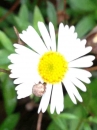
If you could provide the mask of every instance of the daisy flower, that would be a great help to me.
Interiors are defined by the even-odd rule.
[[[91,55],[84,56],[92,50],[92,47],[87,47],[85,46],[86,42],[86,40],[81,40],[77,38],[77,33],[74,32],[75,30],[74,26],[69,27],[68,25],[64,26],[62,23],[59,25],[58,36],[58,42],[56,42],[55,32],[53,24],[50,21],[49,25],[49,29],[47,31],[47,29],[43,22],[38,22],[38,26],[41,36],[41,38],[32,26],[28,26],[27,30],[18,35],[20,36],[21,40],[25,42],[29,47],[29,48],[26,47],[22,45],[16,44],[14,44],[16,54],[12,54],[8,57],[12,63],[12,64],[8,66],[11,71],[10,78],[15,78],[14,83],[14,84],[18,84],[15,89],[17,90],[18,98],[17,96],[18,99],[27,97],[28,96],[32,94],[32,88],[35,83],[39,81],[47,83],[46,88],[46,90],[41,99],[40,104],[38,110],[38,114],[40,111],[45,112],[50,102],[50,109],[51,113],[54,113],[55,109],[58,114],[63,111],[64,107],[64,100],[62,87],[62,83],[63,83],[67,92],[71,99],[74,104],[77,104],[77,100],[81,101],[82,103],[82,98],[79,93],[77,89],[78,88],[83,91],[86,91],[86,88],[83,82],[89,84],[90,82],[91,73],[81,68],[84,68],[89,67],[93,65],[92,61],[96,58],[95,57]]]

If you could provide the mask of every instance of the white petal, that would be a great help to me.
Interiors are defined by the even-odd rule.
[[[71,26],[70,29],[66,24],[65,28],[64,25],[62,23],[59,25],[58,40],[58,51],[62,53],[68,62],[69,62],[84,55],[88,53],[92,50],[92,47],[85,47],[86,41],[87,40],[82,40],[82,42],[79,38],[78,40],[76,33],[74,33],[75,28],[73,27],[75,26]]]
[[[18,84],[23,83],[23,82],[24,81],[19,78],[18,78],[14,80],[14,84]]]
[[[53,36],[51,38],[48,32],[46,27],[43,22],[38,22],[38,24],[39,30],[44,41],[48,49],[50,50],[50,46],[53,50],[55,48],[54,45],[56,43],[52,43],[56,40],[54,40],[54,29],[52,25],[51,27],[51,23],[49,26],[50,30],[50,34]],[[53,35],[51,33],[52,30],[53,32],[52,31]]]
[[[19,84],[25,82],[30,83],[35,82],[33,83],[38,83],[40,80],[42,82],[43,81],[39,75],[36,71],[34,71],[30,72],[32,71],[28,72],[26,75],[26,73],[22,73],[21,75],[15,73],[14,75],[17,77],[19,77],[19,78],[14,80],[14,84]]]
[[[26,82],[22,83],[16,86],[15,89],[15,90],[23,92],[21,91],[25,90],[29,90],[27,91],[31,90],[32,90],[32,88],[35,83],[32,81],[33,82],[28,82],[30,83]],[[32,92],[33,91],[31,91],[31,92]]]
[[[23,98],[31,95],[32,93],[33,92],[29,90],[29,91],[25,89],[22,91],[17,91],[18,97],[19,97]]]
[[[62,22],[59,26],[58,35],[58,50],[61,52],[60,48],[62,48],[64,44],[64,42],[62,40],[64,36],[64,34],[63,30],[64,26]]]
[[[82,39],[80,44],[84,45],[82,46],[85,47],[87,41],[85,40],[87,39],[83,39],[83,41]],[[90,47],[91,47],[91,46],[90,45]]]
[[[81,68],[85,67],[89,67],[93,65],[93,62],[92,61],[96,58],[94,56],[90,55],[89,56],[85,56],[76,60],[73,61],[69,63],[69,67],[81,67]]]
[[[16,67],[17,69],[16,70],[13,70],[11,71],[12,74],[9,75],[11,78],[20,78],[16,80],[14,83],[16,84],[17,81],[17,85],[19,83],[19,80],[20,80],[20,84],[21,82],[25,82],[25,79],[26,81],[30,82],[30,80],[35,80],[36,77],[38,81],[40,78],[38,77],[37,70],[35,68],[31,69],[31,68],[28,68],[28,69],[26,67],[23,68],[23,67],[22,67],[18,69],[18,67]],[[25,70],[26,68],[27,70]],[[35,70],[34,70],[35,69]],[[17,71],[16,71],[17,70]]]
[[[86,91],[86,87],[81,81],[74,77],[72,77],[71,80],[73,84],[81,90],[85,92]]]
[[[20,66],[19,70],[18,67],[16,67],[12,69],[11,72],[12,74],[9,76],[12,78],[19,78],[15,80],[14,83],[17,84],[27,81],[25,82],[35,81],[33,82],[37,81],[37,82],[41,81],[41,78],[38,73],[36,68],[34,67],[35,68],[31,68],[29,65],[28,67],[30,68],[24,67],[25,68],[21,67]],[[16,68],[18,69],[14,69]],[[16,71],[17,70],[19,71]]]
[[[69,77],[67,78],[72,79],[72,77],[76,78],[86,83],[90,83],[90,79],[87,77],[91,77],[91,74],[90,73],[85,71],[81,69],[69,68],[68,73],[67,71],[66,77]]]
[[[33,82],[32,84],[26,83],[25,83],[18,85],[15,89],[17,90],[18,98],[17,96],[18,99],[26,97],[32,94],[32,88]]]
[[[74,27],[72,26],[69,30],[69,26],[67,24],[64,28],[64,25],[61,23],[59,26],[58,39],[58,51],[62,53],[62,54],[65,53],[65,49],[67,52],[70,52],[72,46],[76,44],[74,44],[76,41],[77,36],[76,33],[72,32],[74,31]]]
[[[62,112],[64,108],[64,103],[63,92],[62,85],[60,84],[56,84],[54,86],[55,88],[56,86],[57,85],[58,87],[57,86],[58,90],[57,88],[58,96],[56,98],[56,110],[57,114],[61,114],[59,113]]]
[[[15,89],[16,90],[19,92],[19,91],[22,92],[23,92],[23,90],[28,88],[29,85],[31,89],[34,83],[32,81],[32,85],[30,85],[26,83],[22,83],[16,86]]]
[[[23,88],[28,86],[29,85],[23,83],[18,85],[15,87],[15,90],[22,90],[23,92]]]
[[[14,80],[14,84],[18,84],[26,82],[28,83],[33,81],[35,84],[36,82],[35,81],[37,81],[37,83],[40,81],[42,81],[38,79],[40,78],[37,76],[32,75],[34,76],[32,77],[29,76],[27,79],[26,76],[22,76],[24,77],[20,76],[22,77],[16,79]]]
[[[13,67],[13,64],[11,64],[7,67],[10,69],[14,68]]]
[[[56,106],[56,95],[57,97],[56,93],[56,89],[53,85],[52,96],[51,97],[51,101],[50,108],[51,114],[53,114]]]
[[[8,60],[9,58],[12,63],[19,62],[20,61],[19,56],[18,54],[12,54],[8,56]]]
[[[92,47],[88,47],[84,48],[81,49],[80,44],[78,49],[78,46],[72,47],[69,49],[65,50],[63,54],[64,56],[67,60],[69,62],[78,58],[85,55],[91,51],[92,49]],[[75,49],[72,49],[73,48]]]
[[[70,82],[68,78],[65,77],[64,81],[63,79],[63,82],[65,86],[65,88],[73,103],[76,104],[77,104],[76,98],[75,98],[72,87],[72,83]]]
[[[51,103],[50,110],[53,115],[55,109],[56,107],[56,110],[57,114],[61,114],[60,113],[63,109],[63,94],[62,87],[61,83],[57,84],[54,84],[52,92]]]
[[[42,40],[38,34],[33,27],[29,26],[27,29],[27,31],[23,31],[22,34],[19,34],[20,38],[33,49],[40,54],[42,54],[46,52],[47,50]]]
[[[19,77],[13,74],[10,74],[9,77],[12,78],[17,78]]]
[[[72,25],[70,28],[71,33],[74,33],[75,29],[74,25],[73,27]]]
[[[55,34],[55,30],[53,25],[50,21],[49,25],[49,29],[51,40],[52,40],[51,47],[53,51],[56,51],[56,40],[55,42],[56,39]]]
[[[42,109],[43,114],[45,112],[48,106],[50,99],[51,94],[52,86],[51,84],[47,84],[46,89],[46,91],[42,97],[41,100],[38,110],[38,112],[39,114]]]
[[[77,77],[79,75],[81,75],[87,77],[91,77],[93,75],[88,71],[83,69],[73,68],[69,68],[70,73],[73,73],[71,74]]]
[[[20,63],[24,64],[26,61],[26,65],[28,63],[29,65],[32,61],[33,63],[31,64],[38,63],[40,56],[36,53],[29,49],[21,45],[15,44],[14,45],[17,49],[15,50],[19,53],[17,54],[12,54],[7,57],[11,60],[12,63],[16,63],[20,64]]]
[[[16,84],[25,83],[23,82],[28,82],[28,83],[32,81],[37,82],[42,81],[41,78],[38,73],[37,67],[38,67],[37,65],[39,61],[40,56],[32,51],[31,51],[25,47],[24,47],[21,45],[14,44],[16,45],[14,45],[17,49],[18,47],[18,50],[19,54],[11,54],[9,57],[9,58],[13,64],[12,64],[8,66],[11,70],[11,75],[10,73],[9,77],[14,78],[19,78],[15,80],[14,83]],[[23,50],[24,53],[20,52]]]
[[[18,44],[14,44],[14,47],[18,49],[15,49],[15,52],[18,54],[25,56],[25,55],[30,56],[36,57],[35,56],[39,57],[39,54],[38,54],[32,50],[22,45]]]
[[[78,91],[72,82],[68,80],[68,86],[67,85],[65,87],[68,93],[69,93],[69,95],[72,101],[75,103],[76,103],[73,96],[71,96],[72,94],[81,102],[83,101],[82,98],[79,93]],[[66,84],[65,81],[63,81],[64,85]],[[69,91],[71,91],[71,93]],[[73,93],[71,94],[71,93]],[[72,98],[73,97],[73,98]]]
[[[33,93],[30,92],[28,93],[23,93],[18,95],[17,98],[17,99],[21,99],[29,96]]]

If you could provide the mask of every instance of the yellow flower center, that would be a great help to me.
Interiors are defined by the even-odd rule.
[[[59,53],[58,52],[48,51],[50,52],[46,52],[40,59],[38,66],[38,71],[40,75],[44,81],[45,82],[53,84],[60,82],[61,82],[67,71],[68,67],[68,63],[64,57]]]

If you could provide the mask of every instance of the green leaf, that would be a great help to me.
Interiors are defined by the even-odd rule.
[[[53,120],[48,127],[47,130],[59,130],[61,128],[57,126]],[[64,130],[65,130],[65,129],[64,128]]]
[[[94,98],[92,97],[89,103],[89,106],[88,106],[91,113],[92,113],[97,116],[97,98],[96,100],[97,96],[96,95],[96,98]],[[97,91],[97,90],[96,89],[96,91]]]
[[[97,124],[95,124],[92,126],[92,130],[97,130]]]
[[[69,0],[69,3],[72,9],[80,12],[81,11],[93,11],[97,8],[95,2],[90,0]]]
[[[97,123],[97,117],[92,117],[92,116],[88,118],[89,123],[90,122]]]
[[[7,58],[10,53],[6,50],[5,49],[1,49],[3,50],[0,50],[0,66],[7,64],[11,63],[10,62],[8,58]]]
[[[11,41],[6,35],[3,31],[0,31],[0,42],[3,46],[4,48],[10,52],[14,52],[14,48]]]
[[[22,4],[21,8],[20,6],[19,14],[19,18],[23,21],[26,22],[24,21],[28,21],[29,14],[27,6],[24,4]]]
[[[5,21],[4,21],[0,23],[0,30],[2,28],[3,30],[5,26],[5,28],[8,27],[8,23]]]
[[[40,34],[39,30],[37,25],[39,21],[44,22],[43,16],[42,15],[38,7],[36,6],[34,10],[33,22],[33,26],[38,33]]]
[[[93,78],[91,83],[87,85],[90,90],[92,94],[92,97],[96,98],[97,96],[97,85],[96,87],[97,82],[97,78],[94,79]]]
[[[14,21],[20,32],[21,31],[27,29],[28,25],[29,27],[29,22],[28,21],[24,21],[18,17],[16,16],[14,16]]]
[[[73,114],[78,117],[80,118],[84,118],[87,117],[87,111],[80,103],[79,107],[78,105],[74,107],[76,108],[73,110]]]
[[[49,21],[51,21],[53,24],[56,29],[57,27],[57,16],[56,11],[54,5],[50,2],[48,0],[47,5],[47,14]]]
[[[70,129],[68,130],[76,130],[78,126],[78,124],[82,123],[81,124],[79,129],[83,127],[83,122],[84,118],[88,117],[87,116],[87,112],[82,105],[77,106],[79,105],[75,106],[75,108],[70,111],[74,114],[74,115],[78,117],[78,119],[76,120],[71,120],[69,124],[70,125]]]
[[[5,76],[5,78],[2,85],[2,89],[4,101],[5,110],[8,116],[9,115],[15,110],[15,109],[17,101],[15,87],[11,79],[10,80],[8,76]]]
[[[5,30],[4,31],[7,35],[9,37],[12,39],[16,39],[16,35],[13,28],[7,27],[3,29]]]
[[[5,13],[6,15],[7,10],[0,6],[0,19]],[[4,19],[3,22],[0,22],[0,28],[2,28],[3,26],[3,28],[8,26],[8,24]]]
[[[2,17],[7,11],[7,10],[0,6],[0,17]]]
[[[65,119],[60,117],[60,115],[58,115],[55,111],[54,114],[51,114],[50,109],[50,105],[47,110],[48,110],[48,113],[52,120],[53,120],[54,126],[55,124],[58,128],[58,130],[67,130],[67,124]],[[51,127],[54,127],[52,125],[51,123]],[[48,129],[50,130],[50,128]],[[53,130],[52,128],[51,130]],[[56,130],[55,128],[54,130]]]
[[[80,20],[76,26],[76,32],[78,33],[78,37],[81,38],[94,28],[96,24],[94,19],[92,15],[88,15],[90,16],[85,16],[84,18]]]
[[[92,80],[91,83],[86,85],[88,89],[88,93],[87,97],[84,97],[86,99],[87,98],[87,100],[88,104],[84,103],[86,106],[89,112],[97,116],[97,78],[93,79],[90,80]]]
[[[92,130],[89,124],[87,123],[85,123],[84,126],[84,130]]]
[[[15,114],[13,114],[7,117],[4,121],[0,126],[0,130],[13,130],[17,124],[19,120],[20,115],[17,113]]]
[[[65,118],[61,118],[57,116],[57,118],[53,118],[53,120],[55,123],[59,128],[59,130],[67,130],[67,125],[66,120],[63,119]]]
[[[77,116],[70,113],[63,113],[59,115],[60,118],[69,119],[77,119],[78,117]]]
[[[68,94],[66,94],[64,98],[65,109],[66,108],[71,108],[75,105],[74,104],[71,100]]]

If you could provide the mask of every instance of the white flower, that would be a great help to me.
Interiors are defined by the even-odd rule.
[[[63,96],[62,83],[63,83],[73,103],[75,104],[77,103],[76,99],[77,99],[81,102],[82,102],[82,98],[79,93],[76,87],[77,87],[83,91],[87,91],[85,85],[81,82],[90,83],[90,81],[91,73],[81,68],[84,68],[89,67],[93,65],[92,61],[96,58],[95,57],[91,55],[84,56],[92,50],[92,47],[85,47],[86,41],[87,40],[81,40],[77,38],[77,33],[74,32],[75,29],[74,26],[68,27],[68,25],[64,26],[62,23],[59,25],[58,38],[58,43],[56,42],[54,26],[50,21],[49,26],[49,33],[47,30],[43,22],[38,22],[39,31],[40,31],[42,38],[37,34],[33,27],[29,26],[26,31],[22,31],[22,34],[19,34],[20,38],[30,47],[30,49],[22,45],[16,44],[14,44],[16,54],[11,54],[8,58],[11,60],[12,64],[8,66],[11,70],[10,78],[17,78],[14,80],[14,84],[19,84],[16,88],[18,96],[18,99],[23,98],[32,94],[32,89],[33,85],[39,81],[47,83],[46,90],[41,99],[40,106],[39,104],[38,114],[42,109],[42,112],[45,112],[48,106],[48,105],[50,101],[50,109],[51,113],[53,113],[55,109],[58,114],[63,111],[64,107],[64,101]]]

